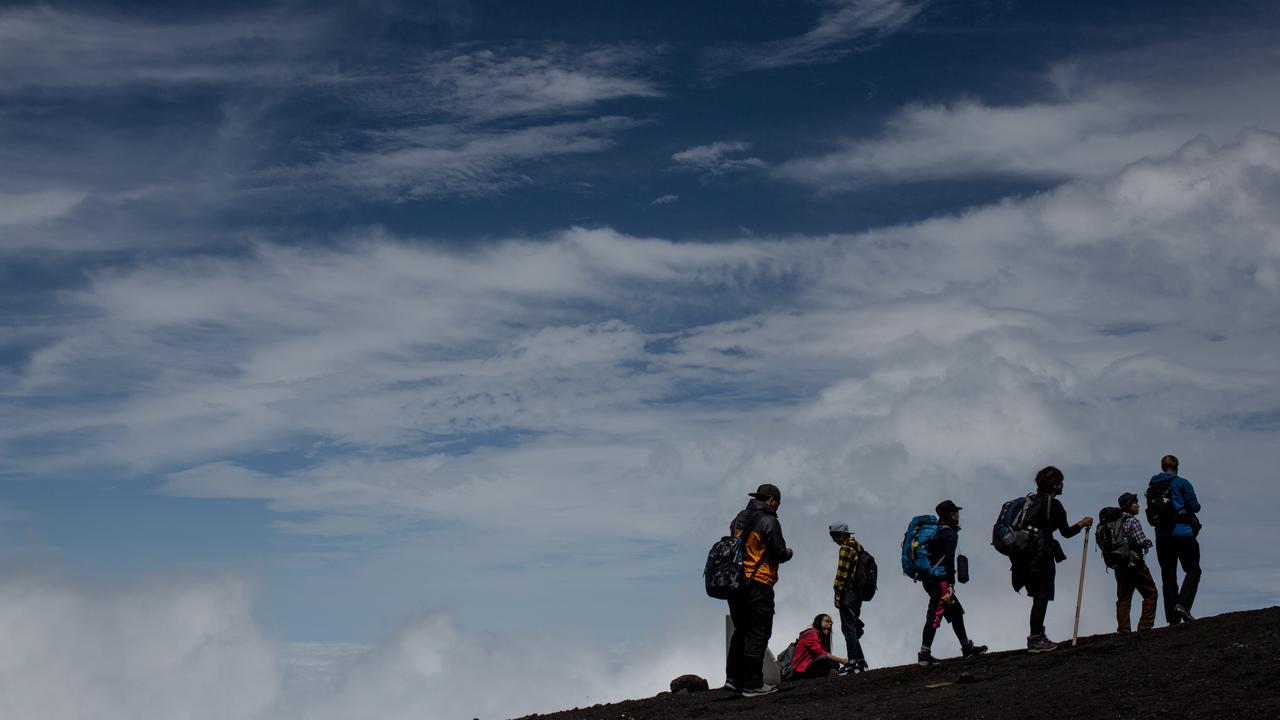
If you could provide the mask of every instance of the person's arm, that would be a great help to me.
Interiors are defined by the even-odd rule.
[[[1175,482],[1176,488],[1178,492],[1170,494],[1176,499],[1175,504],[1175,510],[1185,513],[1198,513],[1201,509],[1199,502],[1191,483],[1184,478],[1178,478],[1181,482]],[[1176,506],[1179,504],[1182,506],[1180,509]]]
[[[947,527],[940,535],[943,546],[943,557],[944,567],[947,573],[946,579],[950,584],[954,585],[955,581],[955,559],[958,542],[958,534],[953,528]]]
[[[1052,502],[1051,523],[1063,538],[1071,538],[1080,533],[1083,528],[1090,527],[1093,523],[1093,518],[1089,516],[1084,517],[1076,523],[1072,525],[1067,524],[1067,518],[1065,509],[1060,502],[1055,498]]]
[[[780,524],[775,516],[767,516],[762,522],[762,536],[767,554],[776,563],[781,564],[791,559],[792,551],[787,546],[781,530]]]

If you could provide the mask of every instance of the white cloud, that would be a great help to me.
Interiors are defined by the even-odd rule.
[[[865,44],[900,30],[916,17],[926,5],[925,1],[913,2],[906,0],[817,0],[823,9],[815,26],[801,35],[756,45],[721,46],[708,54],[712,65],[720,71],[754,70],[833,61],[854,50],[857,42]]]
[[[47,190],[41,192],[17,194],[0,194],[0,226],[25,225],[39,223],[58,218],[68,213],[85,198],[85,193],[62,190]]]
[[[711,176],[766,167],[764,161],[756,157],[746,155],[752,144],[745,142],[728,142],[723,141],[691,147],[671,155],[677,167],[695,170]]]
[[[996,108],[973,100],[946,106],[909,106],[889,119],[882,137],[847,141],[838,149],[818,156],[791,160],[776,167],[777,176],[823,188],[847,188],[887,182],[907,182],[979,175],[1009,175],[1048,179],[1106,176],[1127,163],[1146,157],[1165,155],[1187,140],[1189,130],[1183,120],[1157,116],[1156,109],[1121,93],[1103,93],[1084,99]]]
[[[0,93],[46,88],[89,89],[121,86],[182,85],[197,83],[265,83],[279,85],[320,72],[318,67],[307,69],[302,57],[321,29],[318,23],[306,17],[264,13],[191,23],[144,22],[129,18],[73,13],[41,5],[0,9]]]
[[[656,205],[654,206],[671,204],[676,202],[679,200],[679,196],[674,194],[665,194],[654,199],[649,205]]]
[[[301,171],[285,171],[266,175],[275,182],[288,181],[291,185],[299,174],[353,188],[377,197],[396,200],[449,194],[473,195],[490,193],[531,181],[529,177],[516,170],[523,165],[552,157],[599,152],[612,147],[615,133],[636,126],[636,122],[625,117],[608,116],[588,120],[535,126],[505,131],[472,130],[450,125],[437,125],[366,133],[373,149],[335,152],[329,161]]]
[[[250,720],[260,717],[277,696],[279,681],[276,650],[255,628],[250,613],[250,594],[245,584],[231,579],[149,580],[128,588],[92,588],[21,568],[7,567],[0,585],[0,621],[6,640],[0,651],[0,716],[18,718],[129,720]]]
[[[562,46],[549,46],[534,54],[504,54],[490,50],[451,55],[428,64],[421,73],[422,81],[442,94],[451,112],[473,119],[487,119],[567,112],[589,108],[605,101],[628,97],[660,97],[661,93],[654,82],[634,75],[637,69],[651,54],[636,48],[608,47],[574,51]]]
[[[639,677],[627,660],[616,675],[542,674],[522,709],[576,705],[586,693],[648,694],[685,669],[717,678],[720,605],[699,598],[695,571],[706,546],[758,482],[775,481],[786,493],[783,522],[798,558],[783,569],[775,650],[828,602],[831,547],[821,528],[844,518],[888,565],[906,518],[949,496],[968,508],[965,542],[977,581],[962,590],[974,636],[1004,648],[1024,638],[1025,601],[1007,590],[1000,558],[982,549],[985,518],[1049,462],[1069,473],[1068,507],[1076,517],[1136,486],[1171,449],[1202,492],[1206,524],[1229,536],[1268,518],[1277,490],[1263,482],[1275,437],[1280,380],[1274,367],[1279,237],[1280,136],[1253,130],[1220,147],[1201,141],[1102,178],[910,225],[828,237],[677,243],[596,229],[456,250],[376,236],[324,251],[262,246],[249,256],[145,263],[95,274],[48,331],[56,336],[9,385],[0,434],[9,471],[36,474],[49,467],[138,467],[165,473],[171,495],[265,500],[297,537],[414,536],[400,550],[371,555],[357,587],[403,597],[407,607],[440,607],[359,664],[330,707],[365,715],[406,713],[439,686],[472,682],[435,661],[455,650],[482,668],[506,666],[487,650],[521,622],[566,629],[598,607],[648,630],[688,611],[697,626],[668,648],[678,659],[629,686],[610,679]],[[869,609],[869,650],[876,665],[909,659],[922,592],[888,572],[881,595]],[[1110,578],[1093,564],[1085,630],[1107,630]],[[1267,602],[1238,586],[1203,588],[1205,613]],[[306,446],[289,470],[257,462],[256,453]],[[1226,541],[1205,545],[1205,565],[1237,568]],[[515,527],[536,559],[513,565],[506,529]],[[482,701],[513,708],[521,702],[515,686]],[[1062,602],[1050,613],[1053,633],[1071,626]],[[514,583],[523,589],[518,601],[498,591]]]

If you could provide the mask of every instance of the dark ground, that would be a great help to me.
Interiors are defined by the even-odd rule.
[[[1217,718],[1280,719],[1280,607],[1201,618],[1194,623],[1125,636],[1110,634],[1081,638],[1078,648],[1067,644],[1054,652],[1032,656],[1022,651],[1001,652],[970,660],[952,659],[933,667],[901,666],[875,670],[861,675],[785,683],[780,693],[746,700],[721,690],[675,695],[665,692],[655,697],[529,717],[563,720],[825,720],[833,718],[898,718],[950,720],[960,718],[1156,718]],[[972,677],[972,682],[960,682],[962,672]],[[709,678],[714,685],[723,678]]]

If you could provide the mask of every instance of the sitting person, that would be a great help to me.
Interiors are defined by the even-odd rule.
[[[841,665],[848,664],[848,659],[830,653],[833,620],[828,614],[819,614],[814,619],[811,627],[802,631],[797,639],[792,657],[792,671],[796,679],[824,677],[837,675]]]

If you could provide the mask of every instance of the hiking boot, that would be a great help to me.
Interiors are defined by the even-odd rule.
[[[840,675],[846,675],[867,672],[868,666],[865,660],[854,660],[840,667],[839,672]]]
[[[1048,639],[1044,634],[1038,635],[1027,636],[1027,647],[1028,653],[1034,654],[1038,653],[1049,652],[1057,649],[1058,645]]]
[[[754,697],[772,694],[778,690],[777,686],[762,684],[761,686],[753,688],[743,688],[739,694],[743,697]]]
[[[917,662],[919,666],[930,666],[942,662],[932,655],[929,649],[918,651]]]
[[[976,645],[973,641],[969,641],[962,646],[962,656],[966,658],[979,656],[986,653],[988,651],[988,647],[984,645]]]
[[[1174,613],[1184,621],[1188,622],[1192,622],[1196,619],[1192,615],[1189,610],[1180,604],[1176,604],[1174,607]]]

